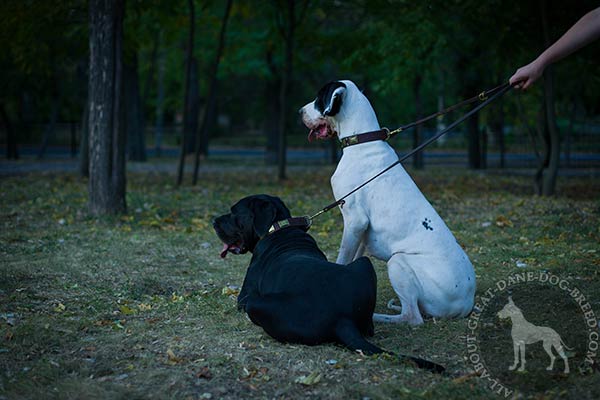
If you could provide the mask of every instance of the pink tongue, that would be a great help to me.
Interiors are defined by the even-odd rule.
[[[317,138],[323,139],[328,137],[328,129],[327,125],[323,125],[319,127],[318,128]]]
[[[309,133],[308,138],[309,142],[312,142],[315,138],[318,139],[327,139],[329,136],[328,128],[326,124],[323,124],[314,129],[312,129]]]
[[[225,258],[227,254],[229,247],[229,245],[225,244],[223,246],[222,252],[221,250],[220,256],[221,258]]]

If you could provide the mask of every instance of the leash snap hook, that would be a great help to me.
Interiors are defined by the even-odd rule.
[[[390,130],[386,127],[381,128],[384,130],[386,134],[386,138],[385,139],[386,141],[390,139],[391,135]]]
[[[488,98],[485,91],[481,92],[478,96],[478,97],[480,101],[484,101],[488,99]]]
[[[312,223],[312,217],[305,215],[304,218],[306,222],[306,230],[307,230],[311,227]]]

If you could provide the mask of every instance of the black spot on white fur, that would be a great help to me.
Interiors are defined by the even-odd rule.
[[[430,230],[433,231],[433,227],[430,226],[431,222],[431,220],[427,218],[425,218],[423,222],[422,220],[422,225],[424,226],[426,230]]]

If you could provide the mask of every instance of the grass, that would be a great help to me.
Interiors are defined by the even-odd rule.
[[[191,398],[496,398],[482,379],[472,376],[465,343],[466,320],[430,321],[416,328],[403,325],[377,325],[373,342],[388,350],[421,356],[446,365],[449,376],[434,375],[393,360],[364,357],[334,345],[312,347],[277,343],[236,310],[235,287],[241,285],[250,256],[228,256],[224,262],[218,256],[221,246],[209,222],[244,195],[259,193],[279,195],[296,215],[312,213],[332,201],[328,181],[332,167],[292,169],[287,183],[274,183],[274,169],[253,166],[247,170],[216,168],[202,174],[200,186],[175,188],[172,176],[156,174],[130,174],[128,183],[127,216],[96,219],[86,214],[86,183],[71,175],[27,175],[0,180],[0,399],[67,398]],[[531,179],[470,172],[431,169],[411,173],[471,257],[478,277],[478,295],[495,285],[496,280],[524,270],[515,265],[524,262],[528,271],[548,270],[573,282],[590,297],[592,307],[600,313],[598,268],[600,264],[600,185],[591,179],[575,178],[560,180],[556,199],[531,196]],[[555,384],[553,380],[523,395],[539,398],[600,398],[600,381],[597,374],[574,373]],[[336,209],[317,220],[311,231],[330,260],[335,258],[341,236],[342,220]],[[376,261],[379,283],[377,312],[387,312],[385,305],[393,296],[384,263]],[[321,378],[311,386],[298,383],[296,379],[312,374]]]

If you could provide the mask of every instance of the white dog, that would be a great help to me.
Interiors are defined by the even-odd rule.
[[[344,221],[343,235],[337,263],[346,264],[361,256],[365,250],[375,257],[387,262],[390,281],[401,303],[401,313],[397,315],[374,314],[374,320],[382,322],[407,322],[411,324],[422,324],[424,315],[439,318],[466,317],[473,308],[476,283],[473,266],[453,235],[400,164],[349,197],[341,208]],[[376,140],[360,143],[355,136],[381,129],[376,116],[368,100],[352,81],[333,81],[322,88],[314,101],[306,105],[300,110],[304,124],[310,129],[309,139],[336,136],[344,143],[357,144],[344,148],[343,155],[331,180],[334,196],[338,199],[399,159],[396,153],[385,140]],[[398,306],[392,306],[390,301],[389,308],[400,310]]]

